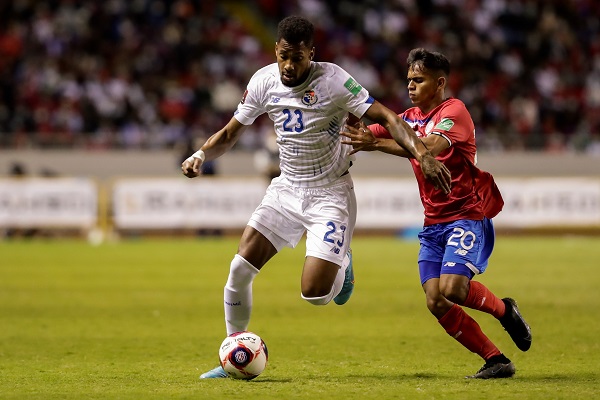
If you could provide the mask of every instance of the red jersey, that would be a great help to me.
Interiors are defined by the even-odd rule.
[[[503,206],[503,200],[491,174],[476,168],[476,148],[474,124],[463,102],[454,98],[449,98],[427,114],[425,116],[418,107],[410,108],[400,115],[416,132],[418,137],[425,137],[432,134],[440,135],[448,141],[450,146],[435,157],[451,171],[451,191],[448,195],[433,186],[423,175],[418,161],[413,158],[409,158],[417,180],[425,217],[424,226],[464,219],[481,220],[484,216],[491,219],[500,212]],[[388,131],[379,124],[368,126],[376,137],[392,138]]]

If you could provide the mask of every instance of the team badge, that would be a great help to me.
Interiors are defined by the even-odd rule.
[[[434,126],[434,122],[430,120],[426,126],[425,131],[426,135],[429,135],[431,132]]]
[[[302,103],[307,104],[305,105],[311,106],[315,104],[318,100],[318,99],[314,90],[306,90],[302,98]]]

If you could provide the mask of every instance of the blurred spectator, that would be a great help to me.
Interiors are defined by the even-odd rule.
[[[318,49],[317,59],[342,64],[387,105],[399,111],[409,106],[398,88],[406,85],[404,60],[410,48],[426,47],[449,55],[454,69],[449,87],[451,94],[464,100],[473,115],[481,150],[591,151],[587,146],[596,146],[600,122],[600,2],[592,0],[395,0],[383,1],[317,0],[208,2],[200,0],[113,0],[102,2],[87,0],[16,1],[0,3],[0,148],[36,147],[121,148],[171,148],[201,128],[213,133],[229,119],[252,71],[271,62],[274,43],[273,31],[276,21],[295,12],[313,19],[320,42],[329,44]],[[243,141],[237,147],[255,150],[256,143]],[[257,139],[268,137],[257,132]]]
[[[28,175],[26,169],[23,164],[22,164],[18,162],[12,162],[9,168],[9,176],[16,178],[19,178],[24,177]]]
[[[10,239],[19,237],[26,238],[31,238],[39,234],[40,230],[36,228],[25,228],[9,227],[3,230],[5,231],[0,231],[0,235]],[[15,179],[27,178],[29,174],[25,165],[19,162],[11,162],[9,169],[9,176]]]

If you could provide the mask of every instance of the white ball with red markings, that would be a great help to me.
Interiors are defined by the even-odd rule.
[[[266,367],[268,359],[268,351],[266,345],[262,339],[255,333],[246,331],[242,332],[238,332],[228,336],[222,343],[219,350],[219,357],[221,365],[227,374],[232,378],[249,380],[254,378],[261,374]]]

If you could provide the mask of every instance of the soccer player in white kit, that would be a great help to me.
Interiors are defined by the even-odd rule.
[[[302,17],[290,16],[279,22],[275,50],[277,62],[258,70],[251,79],[234,115],[227,125],[207,139],[200,149],[182,163],[183,174],[190,178],[199,176],[201,163],[219,157],[232,147],[246,128],[261,114],[267,113],[274,124],[279,148],[281,175],[271,181],[263,200],[252,215],[242,235],[237,252],[230,265],[230,271],[224,290],[224,309],[227,335],[246,330],[249,323],[252,306],[252,282],[262,267],[285,246],[295,247],[306,231],[306,254],[301,280],[301,298],[315,305],[326,305],[332,300],[340,305],[348,301],[354,286],[350,244],[356,219],[356,201],[349,169],[351,165],[349,153],[353,148],[343,144],[339,133],[350,113],[359,118],[364,116],[385,126],[407,151],[420,161],[424,175],[445,192],[450,192],[450,175],[447,169],[431,155],[409,126],[392,111],[372,98],[367,91],[344,70],[335,64],[313,61],[314,54],[313,39],[314,28],[311,22]],[[227,377],[220,366],[201,375],[200,379]]]

